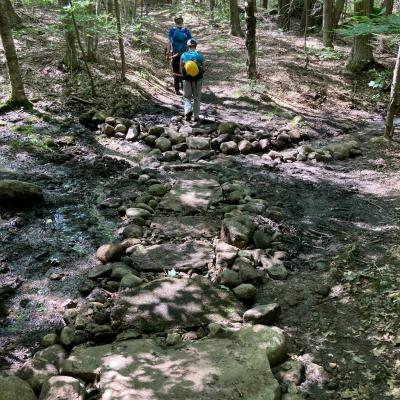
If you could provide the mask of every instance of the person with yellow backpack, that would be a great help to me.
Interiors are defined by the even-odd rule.
[[[181,59],[181,72],[183,79],[183,92],[184,112],[186,121],[191,121],[192,115],[195,121],[199,121],[200,105],[202,86],[202,81],[205,70],[208,66],[205,62],[202,54],[196,50],[197,46],[197,42],[193,39],[189,39],[187,43],[188,51],[182,54]],[[191,104],[193,99],[193,105]]]

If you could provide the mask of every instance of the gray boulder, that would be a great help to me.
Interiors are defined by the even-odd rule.
[[[155,140],[155,144],[158,149],[162,152],[163,152],[167,151],[171,149],[171,141],[167,138],[163,137],[159,137],[159,138]]]
[[[37,398],[34,393],[34,392],[27,382],[15,376],[11,376],[7,377],[0,377],[0,400],[37,400]]]
[[[34,184],[26,182],[15,180],[7,180],[3,179],[5,180],[0,180],[0,206],[16,206],[29,207],[35,204],[40,203],[44,201],[42,189],[38,186]]]
[[[54,376],[49,379],[43,386],[40,395],[39,400],[84,400],[85,396],[85,388],[82,382],[75,378],[67,376]]]
[[[281,306],[277,303],[273,303],[269,304],[259,304],[248,310],[244,313],[243,318],[244,322],[249,322],[255,324],[263,324],[267,325],[273,323],[277,319],[278,319],[281,313]]]
[[[238,153],[239,152],[238,145],[233,141],[227,141],[229,142],[224,142],[220,145],[220,149],[222,153],[229,155],[233,155]]]
[[[238,216],[230,217],[223,220],[221,232],[221,239],[228,243],[233,245],[241,249],[247,247],[251,241],[252,236],[255,229],[255,226],[251,218],[246,215],[240,215]]]
[[[188,137],[186,141],[189,149],[194,150],[209,150],[210,148],[210,140],[209,138],[199,137]]]
[[[245,301],[254,299],[257,293],[257,289],[251,284],[245,284],[245,283],[239,285],[233,289],[234,294],[241,300]]]

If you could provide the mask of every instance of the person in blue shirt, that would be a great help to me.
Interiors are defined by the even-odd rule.
[[[176,94],[181,95],[180,91],[182,84],[182,79],[180,75],[180,60],[183,53],[187,51],[187,43],[192,37],[191,33],[188,28],[183,27],[183,16],[175,17],[175,22],[176,26],[170,29],[169,34],[169,43],[171,55],[172,63],[172,67],[174,75],[174,85]]]
[[[195,122],[199,121],[200,105],[202,86],[202,81],[204,73],[208,66],[208,65],[204,60],[204,56],[196,50],[197,46],[197,42],[193,39],[187,41],[188,51],[182,54],[180,69],[183,79],[183,92],[184,112],[186,121],[190,121],[193,115]],[[192,104],[192,99],[193,101],[193,107]]]

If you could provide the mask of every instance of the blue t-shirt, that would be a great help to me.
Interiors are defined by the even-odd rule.
[[[202,54],[200,52],[196,51],[188,51],[181,55],[181,62],[184,64],[189,61],[191,60],[195,61],[198,65],[200,67],[202,67],[204,62],[204,58]]]
[[[178,53],[181,54],[187,51],[187,41],[191,39],[192,37],[191,33],[190,33],[189,29],[185,28],[174,27],[170,29],[169,34],[169,40],[174,54]]]
[[[201,53],[197,51],[192,51],[190,50],[181,55],[181,61],[183,77],[184,80],[196,81],[201,79],[203,78],[204,70],[203,65],[204,61],[204,57]],[[194,77],[189,77],[191,76],[185,74],[183,70],[183,65],[189,61],[195,61],[199,68],[199,73],[198,75]]]

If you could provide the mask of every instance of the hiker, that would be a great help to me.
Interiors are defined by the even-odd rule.
[[[180,68],[183,79],[183,90],[184,112],[186,121],[190,121],[193,115],[195,122],[199,121],[200,105],[202,86],[202,79],[205,71],[208,66],[204,61],[204,58],[202,54],[196,50],[197,46],[197,42],[193,38],[187,41],[188,51],[181,55],[181,64]],[[192,104],[192,98],[193,100],[193,107]]]
[[[179,16],[174,19],[176,26],[170,29],[169,34],[169,45],[170,49],[171,59],[172,68],[174,76],[174,85],[176,95],[181,95],[180,91],[182,84],[182,78],[180,74],[180,62],[182,54],[187,51],[187,43],[192,37],[191,33],[188,28],[183,27],[183,16]]]

